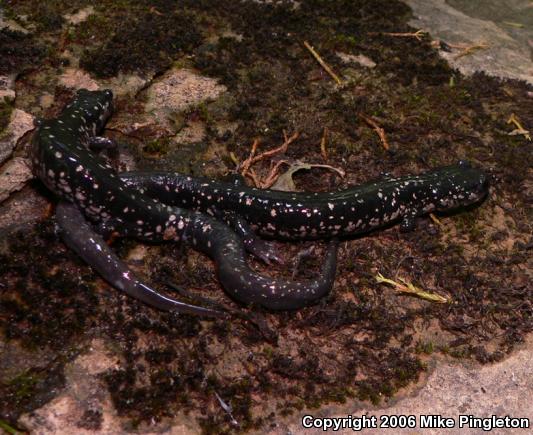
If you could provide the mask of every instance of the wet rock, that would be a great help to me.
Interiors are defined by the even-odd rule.
[[[13,101],[16,95],[14,90],[15,82],[15,74],[8,75],[0,75],[0,101],[6,99],[9,101]]]
[[[29,165],[27,160],[19,157],[15,157],[9,161],[2,167],[0,169],[0,203],[6,199],[14,192],[21,190],[29,179],[33,178]]]
[[[506,17],[498,17],[497,12],[509,14],[510,10],[517,21],[526,14],[522,10],[526,2],[515,1],[513,6],[499,2],[494,3],[494,14],[488,19],[482,15],[484,9],[490,5],[491,1],[478,1],[479,8],[470,6],[470,16],[463,12],[459,8],[461,2],[455,1],[457,8],[451,7],[450,2],[443,0],[434,0],[430,2],[423,0],[406,0],[407,4],[413,9],[414,19],[409,22],[411,26],[429,31],[433,38],[440,38],[448,44],[459,45],[465,47],[483,44],[488,48],[480,49],[459,57],[462,48],[454,49],[449,52],[441,51],[442,56],[448,60],[452,66],[457,68],[463,73],[469,75],[477,71],[484,71],[489,74],[497,76],[525,80],[533,84],[533,62],[531,56],[531,48],[527,44],[527,26],[520,30],[521,35],[515,35],[505,20],[513,19]],[[524,3],[521,9],[519,3]],[[533,37],[531,32],[529,38]]]
[[[68,14],[64,16],[65,19],[68,23],[76,25],[86,20],[90,15],[94,14],[94,7],[90,6],[85,8],[81,9],[75,13],[71,14]]]
[[[40,409],[22,416],[18,422],[34,434],[86,433],[94,433],[95,429],[103,433],[117,433],[122,432],[116,413],[111,405],[109,395],[99,379],[98,375],[108,369],[115,367],[116,361],[108,351],[100,340],[94,340],[88,353],[81,356],[64,368],[67,381],[67,387],[60,395]]]
[[[362,54],[357,55],[353,55],[340,52],[335,53],[344,63],[348,64],[352,64],[354,63],[364,67],[370,68],[374,68],[377,64],[370,58]]]
[[[19,140],[25,133],[34,128],[33,116],[19,109],[15,109],[11,114],[11,120],[5,131],[4,131],[0,137],[0,164],[6,161],[11,155]]]
[[[84,88],[90,90],[98,90],[98,83],[87,73],[82,70],[74,68],[67,68],[59,78],[59,83],[64,86],[68,88],[79,89]]]
[[[226,90],[225,86],[218,84],[218,80],[200,76],[188,70],[178,69],[174,69],[152,85],[148,92],[148,97],[147,110],[180,112],[192,107],[196,106],[203,102],[215,99]]]

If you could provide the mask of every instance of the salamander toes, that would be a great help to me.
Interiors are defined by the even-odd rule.
[[[248,252],[265,263],[269,265],[276,263],[282,265],[285,263],[284,259],[280,256],[272,244],[258,238],[254,237],[253,239],[245,239],[244,242],[245,247]]]

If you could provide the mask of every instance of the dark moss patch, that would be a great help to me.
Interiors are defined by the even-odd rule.
[[[0,383],[0,389],[3,399],[0,403],[0,419],[10,422],[15,422],[17,418],[21,413],[30,411],[40,406],[51,400],[64,385],[63,365],[55,363],[44,369],[33,369],[23,373],[4,383]]]
[[[25,34],[21,32],[4,28],[0,30],[0,57],[2,60],[0,63],[0,74],[5,75],[22,72],[28,68],[38,66],[45,54],[45,49],[43,45],[35,40],[33,36]]]
[[[95,431],[97,431],[101,429],[103,418],[102,412],[99,410],[87,409],[78,423],[77,426],[84,429]]]
[[[167,153],[169,145],[169,141],[161,138],[159,139],[155,139],[147,143],[143,146],[142,151],[149,157],[159,157]]]
[[[96,15],[69,32],[64,43],[79,46],[85,39],[91,41],[82,64],[95,75],[110,76],[122,71],[161,71],[184,54],[204,74],[219,78],[229,89],[231,104],[215,114],[207,104],[187,115],[208,124],[205,146],[222,144],[242,159],[247,157],[252,139],[260,136],[262,149],[282,143],[283,129],[302,133],[286,154],[288,158],[323,163],[318,146],[325,126],[330,130],[328,149],[331,164],[345,169],[349,179],[340,181],[316,171],[296,176],[299,188],[321,191],[378,177],[382,171],[399,175],[417,172],[466,158],[493,174],[493,193],[482,207],[442,218],[443,228],[422,219],[416,232],[400,235],[395,227],[342,245],[335,291],[316,306],[293,313],[266,313],[254,309],[280,337],[269,343],[254,325],[242,321],[214,322],[156,312],[111,290],[98,293],[89,268],[76,261],[66,261],[66,252],[50,231],[13,236],[10,251],[0,261],[0,282],[8,281],[8,290],[1,293],[7,310],[0,315],[2,333],[31,347],[50,343],[59,351],[94,328],[114,343],[123,360],[120,367],[103,375],[117,411],[135,427],[152,420],[162,420],[186,411],[208,433],[267,428],[281,417],[332,402],[341,403],[352,398],[381,403],[419,377],[428,354],[439,352],[458,358],[474,358],[483,362],[497,361],[523,341],[525,335],[533,330],[530,287],[526,271],[531,245],[530,226],[525,211],[532,203],[527,172],[533,163],[529,144],[517,136],[508,136],[507,118],[514,112],[528,130],[533,126],[529,86],[521,82],[498,80],[479,73],[467,79],[447,66],[428,41],[390,38],[385,32],[413,31],[405,24],[410,12],[402,2],[379,0],[302,2],[297,10],[292,3],[221,2],[214,1],[98,2]],[[221,291],[211,264],[201,256],[171,244],[151,249],[143,270],[152,282],[170,281],[221,302],[232,304]],[[426,289],[450,296],[452,304],[436,305],[402,296],[374,281],[377,270],[389,277],[402,276]],[[346,82],[338,89],[302,45],[307,39]],[[145,135],[146,152],[161,156],[160,165],[172,166],[164,142],[157,142],[156,132]],[[334,54],[338,51],[369,56],[378,64],[374,70],[343,62]],[[374,117],[386,132],[393,151],[385,152],[376,134],[361,120],[360,113]],[[216,122],[237,123],[237,128],[219,136]],[[114,244],[122,257],[137,243],[129,241]],[[139,106],[119,101],[118,111],[136,114]],[[214,394],[232,406],[233,422]],[[98,415],[87,414],[84,422],[98,426]],[[279,245],[293,256],[302,246]],[[269,162],[255,166],[260,175],[269,171]],[[74,276],[82,276],[74,292]],[[306,268],[316,266],[319,260],[306,263]]]
[[[200,43],[200,36],[195,17],[189,13],[182,11],[168,11],[163,14],[157,13],[147,8],[129,16],[116,17],[116,22],[106,21],[107,25],[112,26],[112,35],[102,44],[85,52],[80,60],[80,64],[83,68],[99,77],[110,77],[122,72],[127,73],[160,72],[169,66],[176,57],[191,50]],[[92,20],[82,24],[79,31],[83,33],[91,33],[90,29],[84,27],[89,26],[99,27],[101,23]]]
[[[4,101],[0,101],[0,138],[2,134],[2,133],[7,126],[9,125],[11,118],[11,114],[13,110],[13,105],[11,101],[4,97]]]
[[[1,255],[3,281],[7,287],[0,296],[3,308],[0,317],[0,327],[7,339],[21,339],[27,346],[44,346],[61,349],[75,337],[85,331],[91,324],[91,314],[94,313],[97,301],[91,288],[82,279],[93,275],[85,268],[75,273],[68,267],[61,267],[68,264],[64,247],[58,243],[53,231],[53,226],[49,223],[39,226],[33,231],[16,233],[9,237],[7,251]]]

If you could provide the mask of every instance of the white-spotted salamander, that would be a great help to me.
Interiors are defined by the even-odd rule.
[[[57,118],[41,122],[34,136],[32,146],[32,158],[35,175],[61,199],[57,212],[57,219],[64,241],[111,284],[132,296],[156,308],[205,315],[221,315],[218,311],[182,303],[161,295],[137,279],[127,267],[109,248],[100,234],[117,233],[122,236],[130,236],[149,241],[186,241],[213,258],[220,281],[227,292],[238,300],[247,303],[253,303],[272,309],[294,309],[310,304],[328,293],[333,284],[336,265],[336,243],[330,243],[320,278],[307,282],[289,281],[262,276],[250,269],[245,260],[245,249],[242,240],[223,222],[202,213],[164,204],[125,184],[105,161],[89,150],[90,143],[106,144],[95,137],[102,129],[112,110],[112,92],[80,90],[74,99]]]
[[[476,203],[487,195],[489,186],[488,177],[481,169],[473,168],[468,162],[462,161],[457,164],[440,168],[418,175],[395,177],[388,176],[381,180],[367,183],[336,192],[316,193],[288,192],[258,189],[209,179],[191,177],[177,173],[165,172],[132,172],[120,174],[120,178],[130,187],[142,190],[146,195],[157,198],[164,203],[190,208],[218,216],[223,212],[241,216],[263,235],[283,239],[313,239],[350,236],[367,232],[400,221],[402,230],[413,230],[417,216],[436,211],[446,211]]]

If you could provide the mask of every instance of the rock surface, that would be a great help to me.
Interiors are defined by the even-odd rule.
[[[531,54],[533,37],[533,15],[531,11],[531,3],[526,0],[515,0],[503,2],[488,0],[479,0],[475,2],[436,0],[405,0],[412,9],[415,17],[410,23],[413,27],[428,31],[434,39],[438,38],[450,45],[458,47],[450,52],[441,51],[442,56],[463,73],[469,75],[479,70],[492,75],[523,80],[533,83],[533,62]],[[462,51],[473,46],[481,46],[470,53],[462,55]]]

